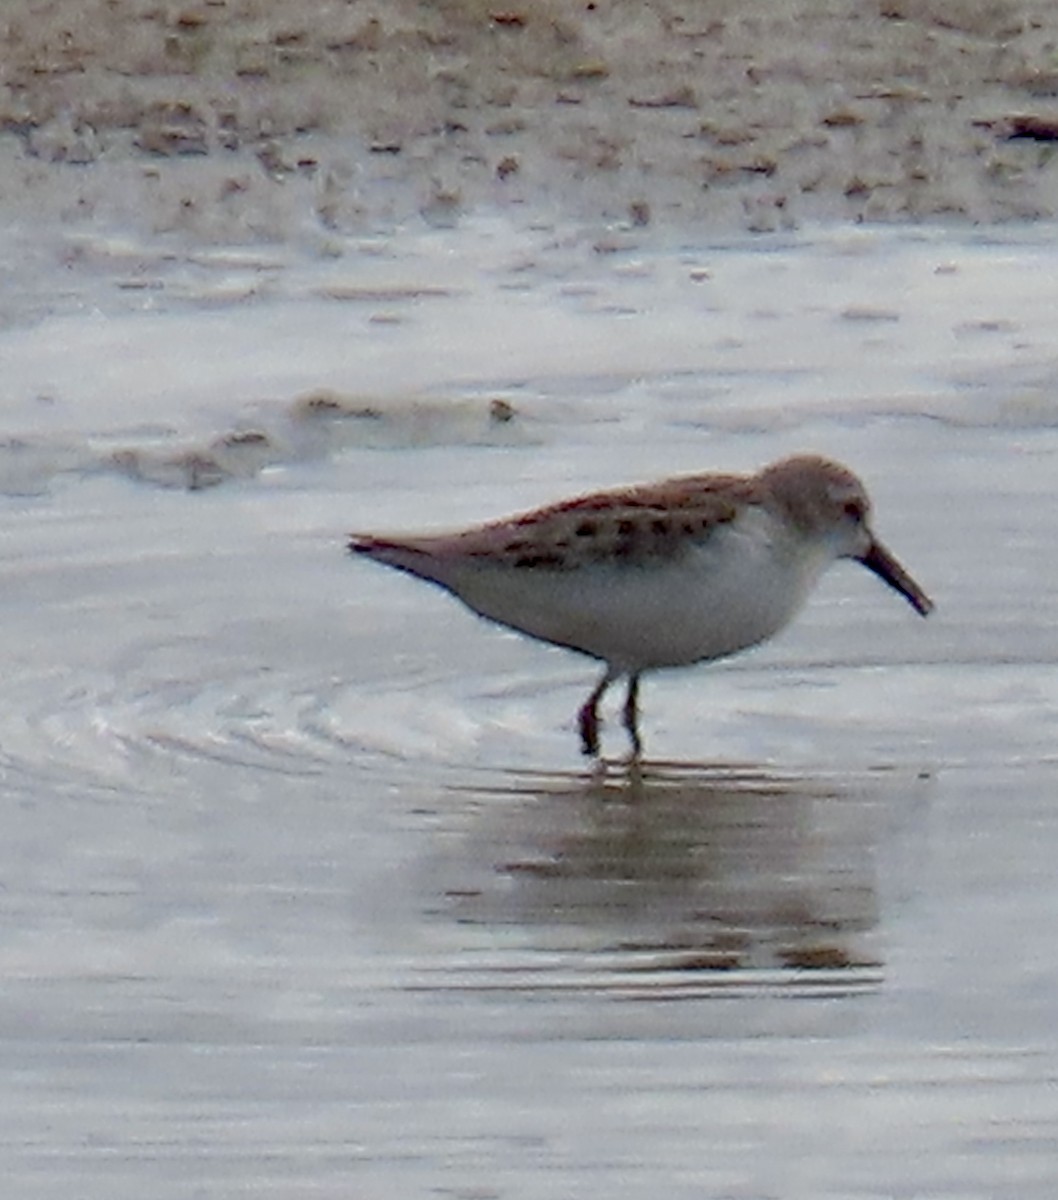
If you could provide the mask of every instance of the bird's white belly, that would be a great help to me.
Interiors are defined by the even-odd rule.
[[[727,529],[672,562],[653,561],[639,565],[591,565],[568,571],[516,570],[474,572],[461,580],[455,590],[477,612],[537,638],[585,652],[626,671],[681,665],[722,657],[766,639],[783,627],[797,612],[825,564],[826,556],[801,545],[777,544],[766,529]]]

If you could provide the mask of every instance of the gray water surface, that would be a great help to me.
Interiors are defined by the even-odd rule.
[[[269,294],[238,302],[201,267],[139,309],[102,274],[80,281],[82,302],[0,332],[13,390],[0,445],[2,652],[0,902],[0,1164],[12,1195],[51,1197],[704,1197],[1051,1197],[1058,1158],[1058,817],[1058,622],[1055,273],[1027,268],[1054,252],[1042,234],[989,245],[938,234],[646,249],[597,261],[558,239],[524,239],[491,227],[350,252],[339,268],[371,289],[351,303],[328,264],[268,263]],[[726,664],[648,678],[643,696],[646,761],[629,768],[617,721],[606,725],[601,768],[579,758],[572,717],[594,679],[594,664],[484,626],[443,595],[343,554],[345,530],[456,526],[592,487],[679,471],[752,467],[798,448],[834,454],[865,475],[876,501],[878,530],[938,602],[926,623],[855,565],[834,568],[799,621],[773,644]]]

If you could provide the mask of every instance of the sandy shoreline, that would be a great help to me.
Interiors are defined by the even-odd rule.
[[[551,212],[606,225],[666,225],[759,232],[817,221],[1006,221],[1058,216],[1058,180],[1052,135],[1058,136],[1058,7],[1046,0],[749,0],[618,2],[362,0],[307,6],[295,0],[77,0],[25,0],[5,6],[0,28],[5,47],[0,115],[0,212],[9,223],[116,226],[210,241],[254,241],[357,232],[410,219],[452,225],[466,212],[496,206],[526,220]]]

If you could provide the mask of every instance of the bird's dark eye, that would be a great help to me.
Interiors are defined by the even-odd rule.
[[[859,522],[863,520],[866,514],[866,507],[863,501],[859,499],[850,499],[845,502],[843,508],[845,515],[852,520]]]

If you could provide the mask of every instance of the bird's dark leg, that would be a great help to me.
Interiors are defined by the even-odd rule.
[[[633,758],[638,758],[641,752],[641,741],[638,726],[638,694],[640,677],[638,673],[632,673],[629,678],[628,687],[623,712],[623,721],[631,742],[633,754]]]
[[[607,689],[618,678],[619,674],[608,666],[600,681],[578,713],[578,722],[583,754],[597,757],[599,749],[599,728],[598,705]]]

